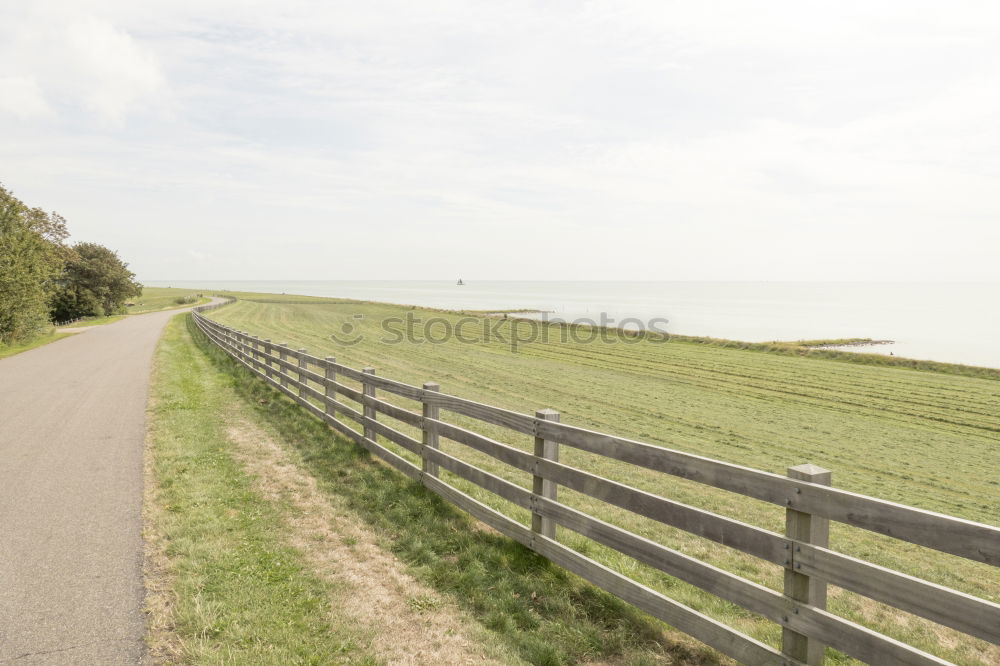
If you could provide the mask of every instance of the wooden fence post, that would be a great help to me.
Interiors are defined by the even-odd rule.
[[[534,454],[539,457],[558,462],[559,454],[559,447],[558,442],[547,440],[536,436],[534,443]],[[537,475],[533,475],[533,493],[552,500],[557,500],[557,483]],[[537,513],[532,513],[532,531],[540,534],[551,539],[555,539],[556,525],[552,520]],[[561,419],[559,412],[551,409],[536,410],[536,419],[557,422]]]
[[[826,607],[827,586],[826,581],[799,573],[796,569],[802,566],[795,564],[798,551],[794,551],[790,560],[790,567],[784,570],[784,594],[792,599],[822,609]],[[826,548],[829,544],[829,519],[792,509],[786,508],[786,536],[790,539]],[[817,640],[783,626],[782,639],[782,650],[784,654],[810,666],[822,665],[824,661],[825,646]],[[832,471],[810,464],[804,464],[787,469],[787,477],[822,485],[831,485]],[[794,505],[795,498],[788,498],[789,507]]]
[[[422,429],[422,442],[424,447],[436,449],[439,447],[439,438],[437,432],[431,432],[428,428],[425,422]],[[422,456],[422,466],[423,472],[434,477],[439,477],[439,464],[429,460],[426,456]],[[438,406],[429,404],[425,401],[422,405],[422,414],[424,419],[438,419],[440,415]],[[426,391],[436,392],[440,391],[440,385],[433,382],[425,382],[422,388]]]
[[[280,386],[284,387],[288,387],[288,375],[285,364],[283,362],[279,367]],[[278,343],[279,351],[279,359],[284,362],[288,359],[287,350],[287,342]]]
[[[327,398],[324,407],[325,413],[330,416],[332,420],[336,420],[336,411],[330,403],[331,398],[334,402],[337,398],[337,393],[336,389],[333,385],[336,381],[336,372],[334,365],[336,362],[335,357],[329,356],[325,358],[325,368],[324,375],[326,380],[324,393]]]
[[[308,395],[306,388],[308,387],[308,381],[302,371],[307,368],[307,359],[306,361],[307,350],[301,347],[298,351],[298,367],[300,370],[297,375],[299,382],[298,396],[304,399],[307,399]]]
[[[260,372],[260,368],[259,345],[259,336],[257,335],[251,336],[252,354],[252,364],[253,368],[256,372]]]
[[[264,362],[265,366],[265,374],[268,379],[273,379],[272,364],[270,357],[273,351],[273,347],[271,343],[271,339],[264,339],[264,353],[265,357]]]
[[[376,411],[374,407],[366,404],[363,407],[363,416],[374,421],[376,418]],[[376,394],[374,385],[364,382],[363,385],[363,395],[374,398]],[[374,430],[366,423],[364,426],[364,437],[377,442],[377,435]],[[362,369],[363,374],[375,375],[375,368],[371,367],[366,367]]]

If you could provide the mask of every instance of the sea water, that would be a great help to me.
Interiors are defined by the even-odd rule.
[[[540,311],[530,316],[601,322],[601,318],[611,326],[630,319],[626,326],[666,319],[654,326],[674,334],[707,336],[752,341],[858,338],[893,340],[893,344],[851,348],[858,351],[1000,368],[1000,283],[673,282],[575,281],[479,281],[468,278],[461,287],[452,281],[149,281],[148,285],[338,297],[463,310],[509,310],[522,308]]]

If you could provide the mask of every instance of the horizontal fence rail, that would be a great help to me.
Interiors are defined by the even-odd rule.
[[[542,410],[531,416],[443,393],[433,382],[419,387],[377,376],[373,367],[359,370],[233,329],[202,316],[204,312],[227,305],[230,301],[195,308],[193,316],[199,329],[230,356],[343,435],[462,510],[559,565],[744,664],[822,664],[826,645],[869,664],[946,664],[950,662],[826,611],[826,588],[829,583],[1000,646],[1000,605],[829,549],[828,525],[831,520],[993,566],[1000,566],[1000,528],[832,488],[829,471],[810,465],[795,466],[782,476],[561,423],[557,412]],[[658,495],[558,462],[560,444],[785,507],[786,529],[784,535]],[[555,539],[558,525],[773,621],[783,628],[780,651],[643,585],[575,551]],[[778,592],[609,523],[558,501],[560,486],[785,568],[784,591]],[[458,443],[532,476],[531,491],[440,450],[441,438]],[[457,414],[535,438],[533,454],[444,420],[442,411]],[[530,528],[442,480],[441,469],[532,513]],[[411,411],[378,398],[379,390],[421,403],[420,411]],[[420,457],[419,466],[378,443],[381,437]],[[379,414],[421,431],[418,440],[379,419]],[[341,377],[360,384],[361,391],[341,383]],[[341,396],[360,405],[360,411],[341,402]],[[361,431],[349,427],[341,418],[355,422]]]

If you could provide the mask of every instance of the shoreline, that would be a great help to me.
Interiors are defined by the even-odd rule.
[[[825,341],[821,340],[817,341],[800,341],[800,345],[816,349],[836,349],[854,347],[866,347],[882,345],[890,345],[895,344],[895,340],[856,339],[852,339]]]
[[[896,341],[865,338],[843,338],[785,341],[752,342],[716,337],[651,332],[568,322],[550,322],[528,317],[508,317],[507,321],[540,323],[550,326],[573,326],[609,330],[642,337],[666,335],[669,341],[777,354],[876,366],[901,368],[1000,381],[1000,368],[846,350],[842,347],[862,347],[872,345],[894,344]],[[506,315],[545,312],[537,309],[521,308],[506,310],[463,310],[389,302],[328,296],[313,296],[302,294],[272,294],[268,292],[246,292],[219,290],[214,295],[235,297],[239,300],[241,293],[251,297],[240,300],[267,302],[271,299],[252,298],[262,295],[305,297],[309,299],[308,304],[323,305],[364,304],[487,318],[498,318]],[[282,302],[275,298],[274,303]]]
[[[1000,313],[980,305],[995,299],[999,285],[980,283],[962,287],[933,283],[726,282],[630,281],[470,281],[458,288],[453,281],[408,280],[249,280],[169,281],[175,287],[260,293],[293,294],[404,305],[420,304],[421,309],[496,313],[537,318],[590,321],[611,326],[639,327],[628,322],[670,319],[670,324],[649,324],[644,327],[693,336],[712,336],[743,341],[764,342],[856,337],[896,340],[893,346],[839,348],[821,351],[869,352],[956,364],[1000,368],[1000,350],[993,342],[1000,329]]]

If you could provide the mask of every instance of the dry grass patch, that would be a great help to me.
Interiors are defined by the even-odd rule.
[[[289,544],[300,551],[316,574],[337,586],[346,586],[346,592],[339,596],[340,612],[355,618],[361,626],[369,627],[373,633],[370,649],[376,656],[391,664],[497,664],[515,661],[508,655],[499,656],[497,648],[487,648],[485,630],[452,603],[408,574],[403,563],[379,545],[377,534],[363,526],[363,521],[339,500],[320,491],[314,478],[300,467],[289,453],[262,430],[246,420],[235,420],[228,426],[227,435],[236,446],[236,456],[255,479],[255,489],[266,499],[283,506]]]
[[[145,587],[144,610],[146,617],[146,641],[149,660],[155,664],[180,664],[182,652],[181,643],[174,624],[174,611],[176,603],[176,594],[174,590],[174,578],[170,571],[170,562],[166,550],[165,535],[160,527],[163,523],[163,509],[157,498],[158,483],[155,474],[151,452],[147,447],[144,458],[143,481],[143,541],[144,545],[143,578]],[[150,395],[148,409],[152,410],[156,402],[155,396]],[[147,441],[151,440],[147,432]]]
[[[226,435],[228,414],[243,407],[223,374],[193,344],[184,318],[169,322],[157,351],[149,404],[145,519],[148,640],[151,661],[158,663],[318,666],[328,664],[378,665],[383,662],[365,649],[371,632],[332,605],[337,591],[312,571],[302,554],[285,542],[282,509],[253,490],[251,477],[234,455],[234,445]]]

